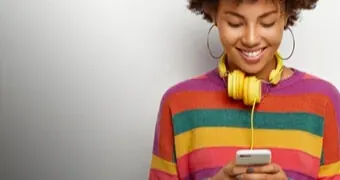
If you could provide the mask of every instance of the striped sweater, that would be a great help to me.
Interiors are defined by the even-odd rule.
[[[228,98],[223,80],[219,77],[216,69],[215,69],[200,76],[177,84],[169,89],[163,96],[156,125],[151,166],[149,173],[149,180],[201,180],[205,178],[214,176],[222,167],[235,158],[236,150],[249,148],[251,139],[250,122],[250,108],[243,105],[241,101],[236,101]],[[271,88],[261,103],[257,105],[254,117],[254,133],[255,137],[254,148],[266,148],[272,150],[272,161],[282,167],[289,178],[297,180],[340,180],[340,150],[339,144],[340,98],[338,90],[330,83],[296,69],[294,74],[289,78],[280,82],[277,86]],[[268,84],[262,84],[264,92],[267,88]]]

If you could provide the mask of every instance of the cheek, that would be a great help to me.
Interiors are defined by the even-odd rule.
[[[277,24],[270,28],[261,28],[260,35],[268,44],[275,47],[280,46],[282,40],[284,28],[284,24],[285,24],[283,20],[282,21],[278,21]]]
[[[220,39],[225,49],[229,49],[236,44],[242,35],[242,32],[238,30],[229,28],[224,26],[220,26],[219,29],[219,33]]]
[[[272,46],[279,46],[281,43],[282,39],[283,31],[279,29],[265,29],[261,31],[261,37],[266,40],[267,43]]]

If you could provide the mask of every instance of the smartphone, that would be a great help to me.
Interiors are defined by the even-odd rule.
[[[267,149],[256,149],[254,150],[238,150],[236,153],[236,165],[240,166],[257,165],[263,165],[270,164],[271,162],[271,151]]]

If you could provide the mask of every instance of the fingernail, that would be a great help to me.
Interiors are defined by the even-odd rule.
[[[254,168],[250,167],[246,169],[248,170],[245,172],[249,173],[253,173],[254,172]]]
[[[237,180],[242,180],[242,173],[241,175],[238,175],[234,178]]]

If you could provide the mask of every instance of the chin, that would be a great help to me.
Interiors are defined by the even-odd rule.
[[[261,72],[262,69],[264,69],[264,67],[260,65],[256,66],[258,65],[247,65],[245,66],[240,66],[240,69],[244,72],[249,75],[255,75]]]
[[[255,63],[247,63],[241,56],[238,60],[238,61],[239,62],[234,64],[239,68],[236,69],[239,69],[245,73],[249,75],[254,75],[258,74],[265,68],[265,64],[266,64],[263,60],[263,59],[260,60]]]

